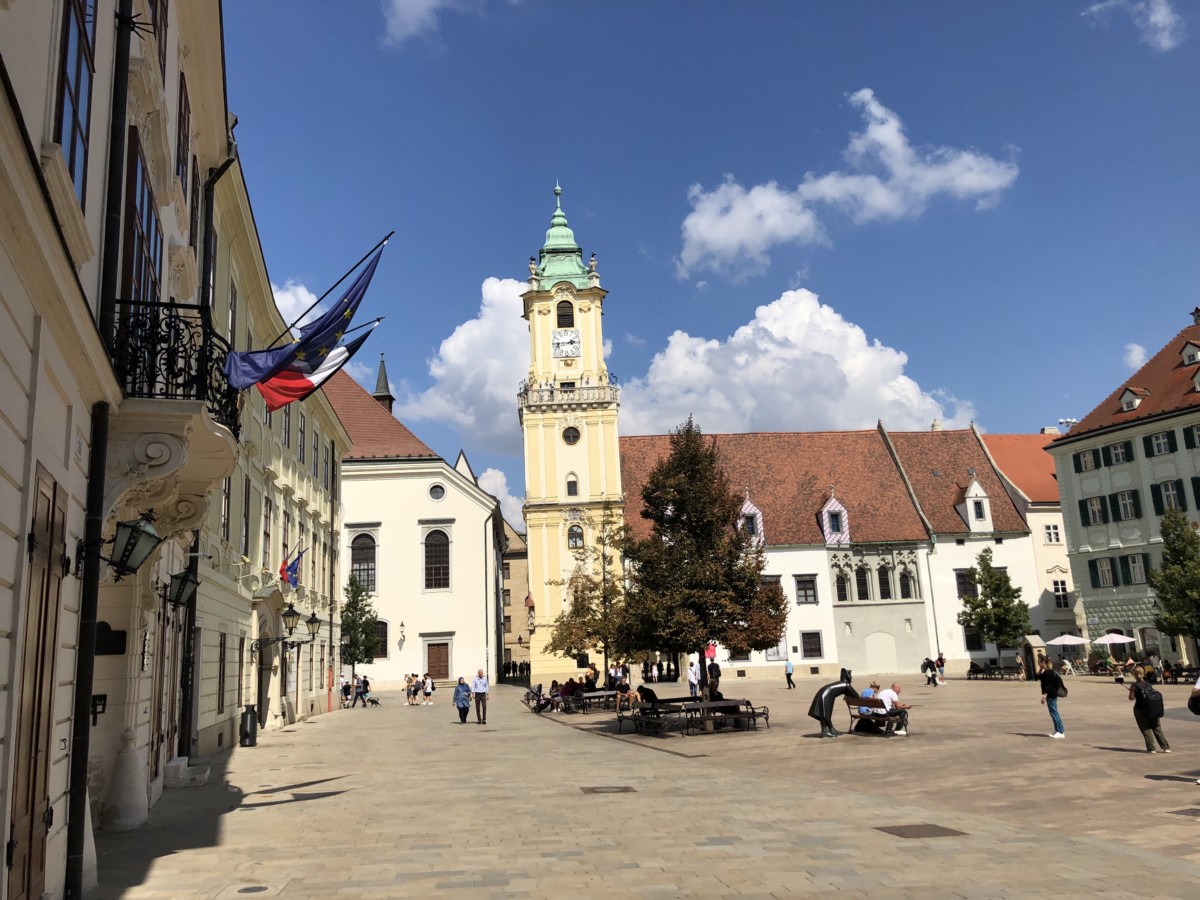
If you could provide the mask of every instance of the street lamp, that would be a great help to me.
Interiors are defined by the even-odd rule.
[[[200,581],[195,574],[186,570],[172,575],[167,589],[166,598],[169,603],[177,607],[185,607],[195,595]]]
[[[258,652],[274,644],[282,643],[291,648],[311,641],[293,642],[288,640],[295,631],[303,615],[296,611],[293,604],[289,603],[287,608],[280,616],[287,634],[278,637],[257,639],[251,645],[251,654],[252,658],[256,656]],[[305,623],[313,639],[319,631],[320,621],[314,612]]]
[[[118,522],[113,539],[101,543],[113,544],[113,553],[111,557],[99,557],[109,563],[115,572],[114,581],[120,581],[122,577],[134,574],[154,552],[163,540],[153,526],[154,518],[153,509],[141,513],[138,519]],[[87,543],[82,540],[78,542],[76,556],[76,577],[82,577],[83,563],[86,555]]]
[[[295,649],[306,644],[314,642],[320,630],[321,625],[321,621],[314,611],[310,615],[305,621],[305,625],[309,636],[309,641],[285,641],[284,644],[288,649]],[[300,613],[295,613],[296,618],[300,617]]]

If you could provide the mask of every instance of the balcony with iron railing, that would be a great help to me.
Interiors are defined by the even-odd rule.
[[[539,383],[521,382],[517,396],[518,410],[536,407],[563,408],[579,406],[606,405],[619,402],[620,394],[616,376],[610,374],[604,382],[593,384],[576,384],[569,386],[548,381]]]

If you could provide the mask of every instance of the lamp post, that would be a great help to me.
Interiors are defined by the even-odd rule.
[[[175,607],[185,607],[195,595],[198,587],[199,581],[198,577],[192,572],[186,570],[172,575],[169,583],[166,587],[166,601]]]
[[[290,602],[288,607],[280,616],[287,634],[276,637],[256,639],[251,645],[251,659],[255,658],[259,652],[274,644],[283,643],[290,648],[298,647],[302,644],[310,643],[319,633],[321,622],[314,611],[305,622],[306,626],[311,637],[310,641],[290,641],[303,615],[294,609],[294,605]]]

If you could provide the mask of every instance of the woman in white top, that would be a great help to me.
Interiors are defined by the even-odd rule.
[[[424,705],[432,705],[431,695],[434,689],[434,685],[433,680],[427,672],[424,677],[423,687],[424,699]]]

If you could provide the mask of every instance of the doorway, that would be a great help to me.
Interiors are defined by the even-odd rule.
[[[447,680],[449,676],[449,643],[442,642],[427,644],[427,670],[432,678],[436,680]]]

